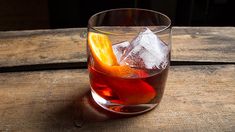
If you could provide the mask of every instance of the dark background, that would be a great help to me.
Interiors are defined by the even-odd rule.
[[[133,7],[150,9],[162,12],[170,17],[174,26],[235,26],[235,0],[94,0],[96,1],[88,0],[0,0],[0,31],[9,30],[25,30],[32,29],[63,28],[82,27],[86,27],[87,25],[88,18],[93,14],[103,10],[115,8]]]

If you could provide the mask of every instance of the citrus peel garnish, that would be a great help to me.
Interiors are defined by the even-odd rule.
[[[118,63],[115,54],[113,53],[111,41],[109,40],[108,36],[102,34],[91,32],[89,32],[88,37],[88,43],[90,47],[92,54],[94,58],[97,63],[102,64],[102,63],[109,66],[118,65]]]
[[[94,60],[94,68],[102,72],[109,74],[113,76],[118,76],[120,77],[129,76],[132,74],[134,74],[135,70],[128,66],[119,66],[115,55],[112,49],[112,45],[110,40],[109,40],[108,36],[99,33],[89,32],[88,37],[88,42],[91,52],[92,56]]]

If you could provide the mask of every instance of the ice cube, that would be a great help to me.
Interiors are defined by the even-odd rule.
[[[133,39],[129,46],[126,49],[124,53],[121,58],[120,65],[128,65],[132,67],[135,67],[149,69],[157,69],[155,68],[161,69],[166,67],[168,62],[168,57],[167,59],[168,52],[168,48],[150,29],[146,28],[145,27],[145,31],[139,33],[137,37]]]
[[[121,57],[123,54],[125,50],[130,44],[128,41],[126,41],[116,44],[115,43],[112,47],[115,55],[116,55],[117,61],[120,62]]]

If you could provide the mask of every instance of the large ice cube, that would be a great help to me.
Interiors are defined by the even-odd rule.
[[[128,41],[124,41],[124,42],[119,43],[112,46],[114,53],[116,56],[118,62],[120,63],[121,56],[123,55],[125,50],[130,44]]]
[[[146,28],[145,27],[145,31],[139,33],[137,37],[134,39],[132,41],[125,51],[121,58],[120,65],[128,65],[132,67],[135,67],[149,69],[156,69],[156,68],[160,69],[165,68],[168,62],[168,57],[167,59],[168,51],[168,47],[153,33],[150,29]]]

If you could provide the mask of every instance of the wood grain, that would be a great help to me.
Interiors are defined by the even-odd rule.
[[[84,28],[77,29],[66,29],[48,30],[18,31],[4,32],[0,32],[0,67],[6,67],[26,65],[45,64],[57,63],[86,62],[86,39],[85,35],[86,29]],[[173,27],[172,48],[172,61],[187,61],[210,62],[235,62],[235,28],[233,27]],[[125,29],[125,33],[127,31],[133,30],[135,29]],[[123,39],[117,38],[118,41]]]
[[[176,66],[170,68],[169,76],[164,96],[160,105],[155,109],[145,114],[129,118],[121,118],[113,116],[102,110],[89,100],[89,87],[87,70],[62,70],[52,71],[30,72],[6,73],[0,73],[0,131],[115,131],[119,132],[126,131],[219,131],[235,131],[235,71],[235,65],[220,65],[212,66]]]
[[[235,62],[235,28],[233,27],[174,27],[173,30],[172,44],[173,48],[172,53],[172,57],[174,61],[189,61],[210,62]]]
[[[60,63],[67,62],[86,62],[86,41],[85,37],[79,37],[87,30],[83,29],[63,29],[59,30],[43,30],[33,31],[11,32],[0,32],[0,67],[25,65],[40,64]]]

